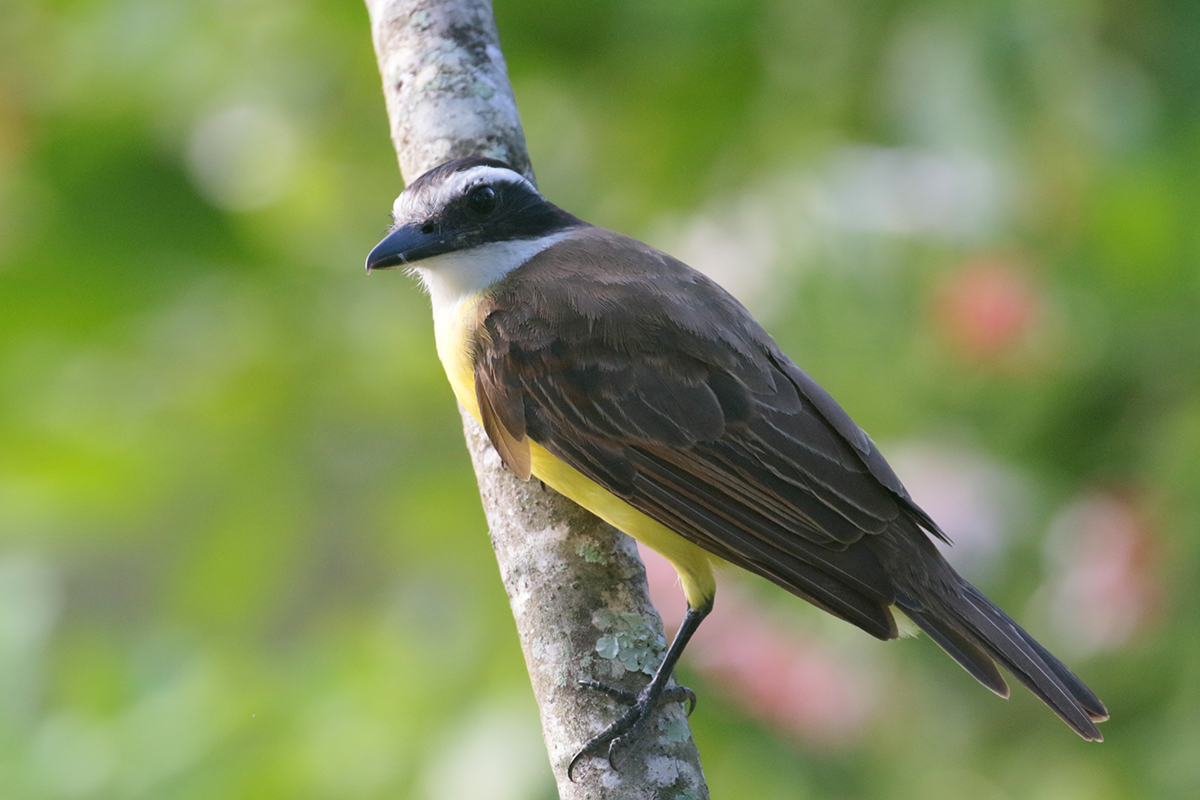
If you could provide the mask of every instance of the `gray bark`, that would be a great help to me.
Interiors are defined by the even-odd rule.
[[[664,703],[658,718],[615,754],[616,772],[600,756],[582,760],[575,771],[576,784],[567,780],[567,765],[578,748],[623,712],[610,698],[578,686],[581,680],[592,679],[637,692],[660,662],[666,646],[662,624],[649,599],[644,569],[632,540],[536,481],[522,482],[505,469],[478,424],[461,409],[468,448],[476,471],[493,547],[510,601],[542,721],[545,740],[561,798],[673,798],[695,800],[709,797],[682,704]],[[367,0],[394,143],[405,183],[450,158],[475,154],[499,158],[534,179],[490,4],[487,0]]]

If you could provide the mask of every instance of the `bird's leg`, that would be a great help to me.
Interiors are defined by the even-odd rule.
[[[637,694],[614,688],[595,681],[580,681],[581,685],[601,692],[631,706],[621,717],[583,745],[568,765],[568,778],[573,781],[572,772],[577,763],[584,755],[607,744],[606,758],[614,771],[613,757],[616,748],[636,732],[650,718],[661,701],[689,702],[688,715],[695,708],[696,696],[690,688],[679,686],[666,688],[676,663],[688,642],[713,607],[713,603],[711,599],[696,609],[689,604],[684,620],[671,643],[663,660],[647,686]]]

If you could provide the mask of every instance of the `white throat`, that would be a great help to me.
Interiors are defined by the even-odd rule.
[[[488,243],[470,249],[448,253],[423,260],[413,265],[412,270],[419,276],[430,295],[435,319],[442,319],[447,312],[451,313],[463,303],[504,278],[508,274],[528,261],[534,256],[570,235],[571,230],[564,230],[538,239]]]

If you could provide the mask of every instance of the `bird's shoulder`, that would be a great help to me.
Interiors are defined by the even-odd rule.
[[[586,224],[515,269],[495,286],[480,311],[486,327],[502,341],[527,347],[570,347],[574,358],[584,360],[603,354],[634,359],[676,357],[697,360],[714,369],[740,370],[757,385],[770,369],[767,353],[775,344],[744,307],[717,283],[674,257],[634,238]]]

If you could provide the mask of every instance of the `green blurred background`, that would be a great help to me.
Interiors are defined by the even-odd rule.
[[[1007,704],[986,693],[925,639],[883,646],[781,593],[729,575],[722,593],[780,649],[729,644],[747,663],[714,665],[714,647],[683,663],[682,677],[702,693],[693,726],[716,798],[1194,798],[1200,796],[1200,551],[1200,5],[1191,0],[891,0],[676,0],[672,2],[499,0],[496,17],[543,192],[580,216],[665,247],[725,282],[880,443],[914,493],[959,541],[955,563],[1093,685],[1113,713],[1103,745],[1084,744],[1019,687]],[[399,186],[364,7],[334,0],[8,0],[0,5],[0,798],[552,798],[554,793],[534,706],[449,391],[435,358],[426,298],[403,274],[362,274]],[[775,677],[825,709],[811,725],[770,699]]]

